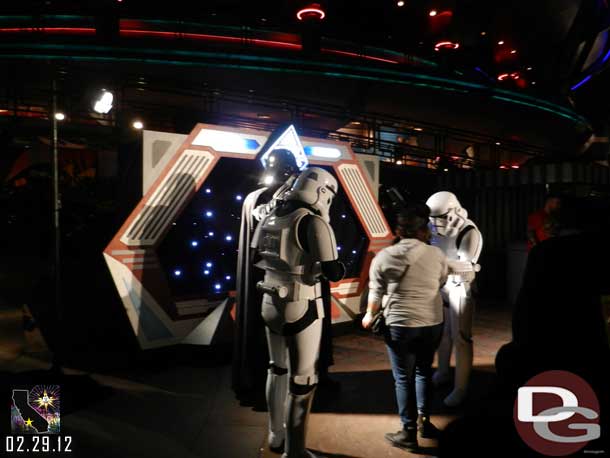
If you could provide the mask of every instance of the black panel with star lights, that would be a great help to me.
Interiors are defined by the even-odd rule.
[[[258,180],[263,171],[257,161],[228,158],[221,158],[192,200],[171,227],[158,249],[159,258],[168,278],[169,286],[174,300],[181,300],[205,298],[212,300],[217,300],[227,296],[228,292],[236,289],[235,275],[237,262],[241,209],[245,196],[259,187]],[[335,231],[340,259],[347,267],[347,277],[358,277],[367,246],[365,234],[345,194],[341,188],[331,207],[331,225]]]

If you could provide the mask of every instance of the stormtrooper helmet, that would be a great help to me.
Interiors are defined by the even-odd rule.
[[[297,177],[291,189],[286,196],[286,200],[297,200],[305,203],[317,210],[324,219],[329,223],[330,217],[329,213],[332,201],[338,191],[338,185],[337,181],[333,175],[322,168],[313,167],[305,170]]]
[[[462,208],[460,203],[455,195],[450,192],[442,191],[434,194],[425,202],[430,209],[430,220],[438,235],[448,237],[453,237],[457,236],[460,229],[464,224],[468,216],[466,209]]]

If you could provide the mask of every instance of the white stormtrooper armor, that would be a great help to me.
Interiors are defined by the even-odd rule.
[[[262,315],[265,322],[270,356],[270,368],[268,374],[266,392],[269,411],[269,444],[271,449],[279,449],[285,440],[284,458],[299,458],[313,456],[305,447],[307,420],[317,380],[316,364],[318,357],[324,312],[319,279],[324,275],[334,282],[343,276],[343,269],[337,269],[338,257],[334,233],[328,222],[329,208],[338,189],[337,181],[331,174],[320,168],[310,168],[301,173],[296,180],[291,190],[284,194],[285,202],[274,209],[257,227],[252,244],[262,260],[256,266],[265,270],[265,279],[256,286],[263,292]]]
[[[276,149],[266,152],[267,161],[263,161],[264,171],[260,178],[259,185],[264,186],[249,193],[243,202],[239,242],[239,252],[236,276],[237,280],[236,311],[236,332],[234,345],[232,385],[239,399],[248,401],[252,396],[256,396],[256,391],[262,378],[266,376],[257,349],[263,333],[260,324],[261,315],[259,294],[254,290],[258,272],[253,272],[251,246],[255,228],[262,219],[272,211],[291,187],[299,171],[298,165],[294,156],[290,151],[283,149]]]
[[[440,248],[448,258],[451,274],[441,292],[448,307],[445,314],[445,324],[443,336],[438,350],[439,362],[438,369],[432,380],[437,386],[449,380],[449,368],[452,346],[455,345],[456,357],[456,367],[453,391],[443,400],[447,406],[456,406],[462,402],[465,396],[472,368],[473,356],[472,327],[474,303],[471,294],[471,284],[480,268],[477,262],[482,249],[482,236],[475,224],[468,217],[468,213],[460,204],[457,198],[453,193],[443,191],[433,194],[426,202],[431,211],[430,218],[435,234],[432,243]]]

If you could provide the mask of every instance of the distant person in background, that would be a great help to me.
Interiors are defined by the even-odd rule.
[[[559,196],[554,195],[550,195],[546,198],[544,207],[528,216],[527,239],[528,237],[528,251],[539,243],[552,237],[559,235],[560,229],[560,222],[561,200]]]

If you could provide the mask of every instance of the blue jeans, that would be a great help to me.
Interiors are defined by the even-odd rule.
[[[430,395],[431,376],[433,357],[442,337],[443,323],[431,326],[415,327],[389,326],[389,332],[386,338],[386,343],[393,373],[399,415],[404,428],[416,427],[418,414],[428,415],[428,403]]]

